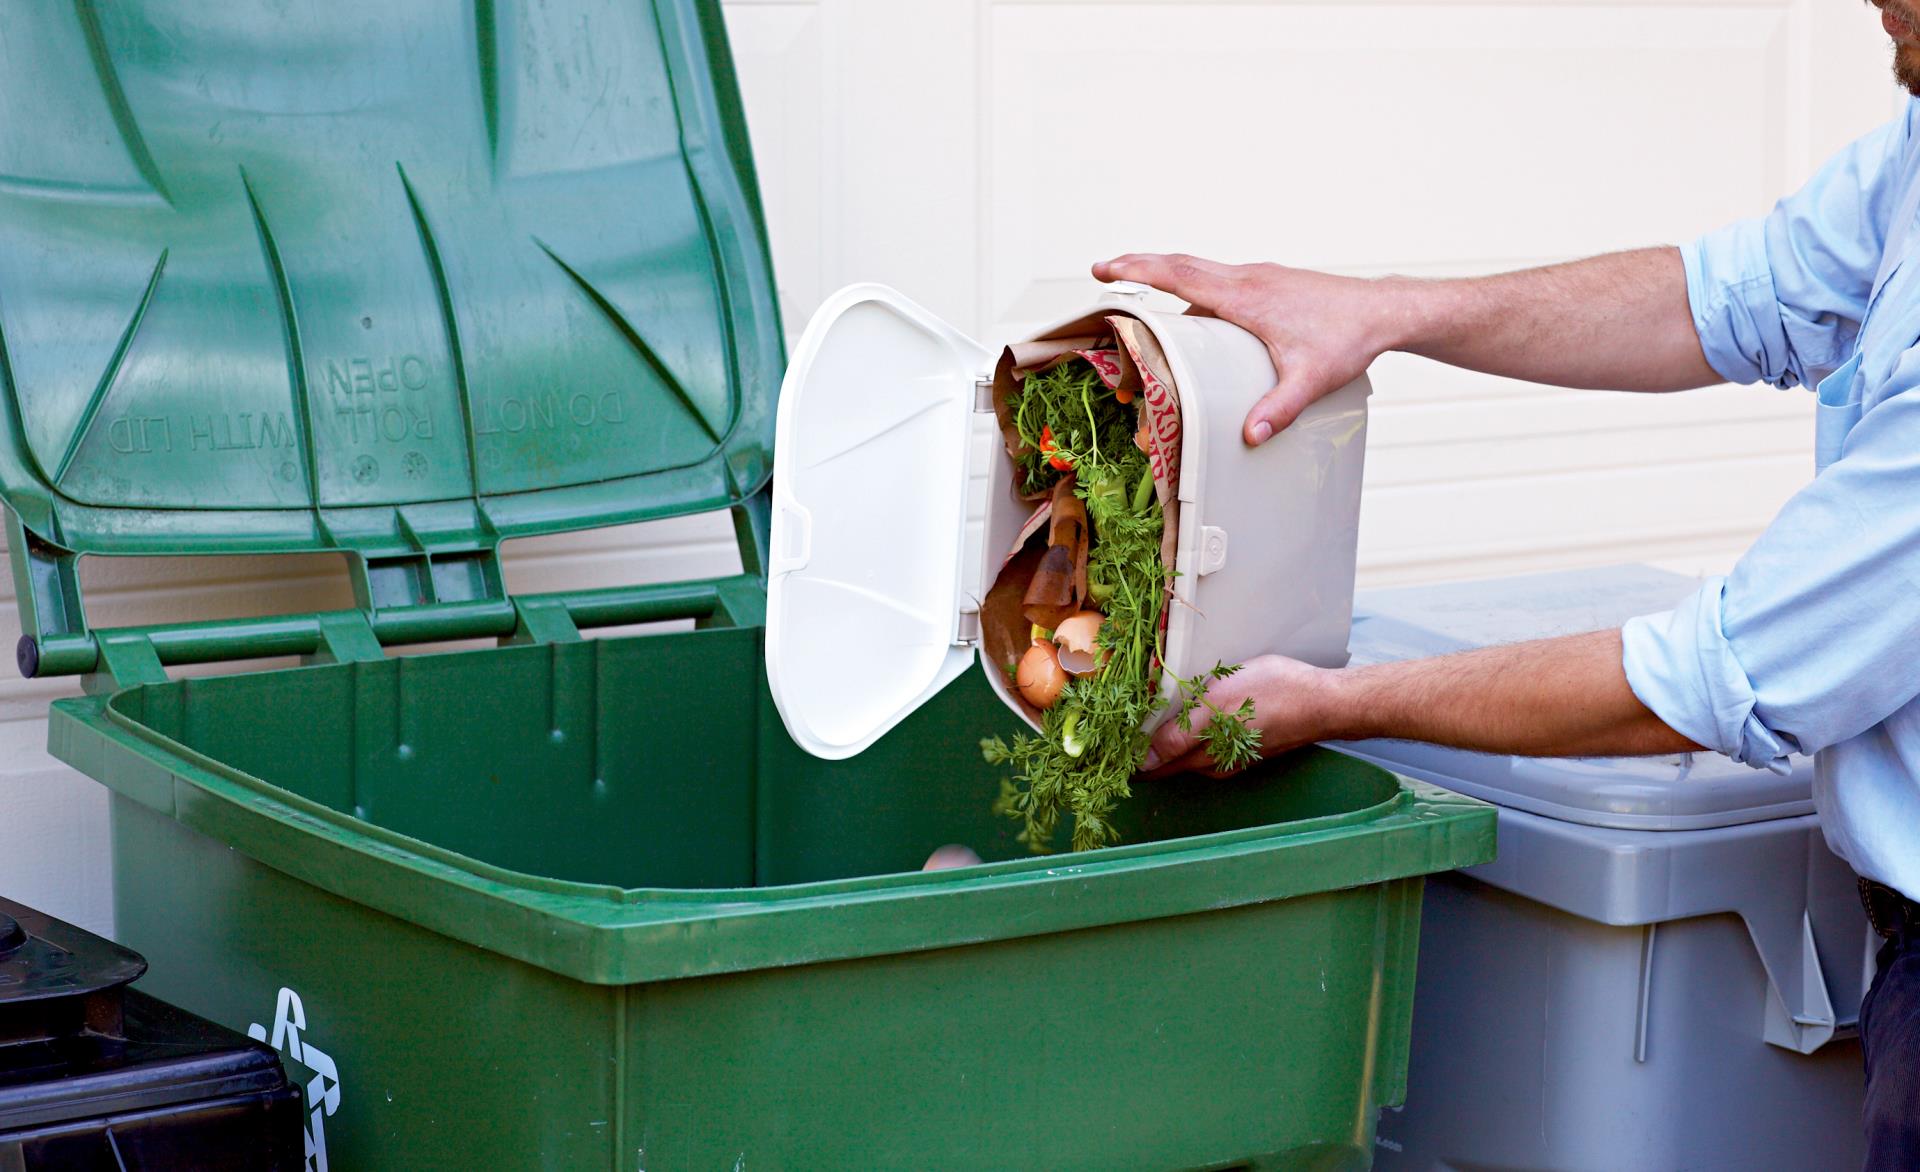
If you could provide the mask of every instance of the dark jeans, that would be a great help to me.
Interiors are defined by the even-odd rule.
[[[1909,925],[1905,932],[1887,942],[1878,955],[1878,972],[1860,1009],[1859,1022],[1867,1077],[1864,1116],[1867,1149],[1866,1166],[1870,1171],[1920,1169],[1920,926]]]

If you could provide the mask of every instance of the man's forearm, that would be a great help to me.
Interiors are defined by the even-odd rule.
[[[1677,248],[1659,247],[1609,254],[1557,265],[1480,278],[1444,279],[1385,278],[1380,281],[1386,346],[1487,373],[1571,387],[1657,391],[1688,389],[1722,381],[1705,360],[1692,322],[1683,265]]]
[[[1480,751],[1538,756],[1619,756],[1669,753],[1702,748],[1664,723],[1635,697],[1622,670],[1622,640],[1617,630],[1504,646],[1441,657],[1326,672],[1314,702],[1324,739],[1356,740],[1380,737],[1417,740]]]

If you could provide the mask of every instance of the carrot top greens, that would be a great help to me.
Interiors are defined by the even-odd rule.
[[[1088,595],[1106,615],[1096,639],[1104,660],[1098,671],[1071,679],[1044,715],[1041,733],[987,738],[980,743],[986,760],[1011,766],[995,809],[1023,824],[1019,840],[1038,853],[1049,850],[1063,814],[1072,816],[1071,849],[1085,851],[1118,841],[1110,816],[1116,804],[1130,796],[1130,783],[1151,741],[1143,725],[1161,706],[1155,695],[1160,658],[1159,631],[1169,577],[1160,552],[1164,520],[1147,457],[1134,443],[1136,408],[1120,403],[1087,362],[1076,359],[1027,376],[1013,414],[1028,451],[1018,462],[1027,495],[1052,487],[1070,468],[1077,477],[1074,493],[1086,503],[1093,536],[1088,561]],[[1259,759],[1260,732],[1250,726],[1252,701],[1225,713],[1204,698],[1205,685],[1238,669],[1224,665],[1180,683],[1180,707],[1174,719],[1190,731],[1195,712],[1207,710],[1200,735],[1219,768],[1236,769]]]

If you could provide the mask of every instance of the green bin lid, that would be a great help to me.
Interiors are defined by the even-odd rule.
[[[0,1],[0,379],[8,409],[0,423],[0,494],[41,540],[83,554],[488,547],[500,538],[716,509],[750,496],[768,477],[781,348],[769,259],[724,31],[712,0],[397,3],[357,0],[286,6],[131,1],[109,5]]]

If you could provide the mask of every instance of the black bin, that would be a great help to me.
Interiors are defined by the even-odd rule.
[[[0,1172],[216,1170],[301,1170],[305,1164],[302,1091],[289,1083],[274,1049],[127,987],[148,965],[137,952],[0,898]]]

